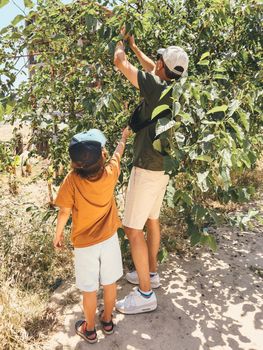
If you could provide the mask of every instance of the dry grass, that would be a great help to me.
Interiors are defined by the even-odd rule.
[[[0,290],[0,348],[3,350],[18,350],[22,349],[31,350],[41,350],[41,341],[44,337],[45,324],[50,329],[56,324],[56,318],[54,314],[46,309],[47,299],[37,293],[27,291],[23,292],[19,289],[10,285],[6,282],[2,283]]]
[[[48,302],[50,294],[62,281],[72,275],[72,253],[69,243],[64,251],[59,254],[55,252],[52,245],[55,215],[49,218],[43,219],[46,209],[39,206],[40,202],[44,203],[46,188],[42,186],[44,181],[27,178],[23,179],[19,178],[19,193],[15,196],[10,194],[8,190],[8,183],[5,176],[1,176],[0,196],[1,200],[0,227],[0,350],[41,350],[43,341],[56,323],[56,310],[48,308]],[[29,206],[32,206],[33,210],[25,211]]]

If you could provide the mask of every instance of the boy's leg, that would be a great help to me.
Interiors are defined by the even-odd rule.
[[[115,307],[117,292],[116,282],[112,284],[103,286],[104,294],[104,310],[102,315],[101,316],[101,320],[105,322],[109,322],[112,320],[112,316],[113,308]],[[104,326],[106,330],[109,330],[113,327],[111,326]]]
[[[160,228],[159,219],[148,219],[146,224],[147,228],[147,242],[149,261],[149,271],[152,272],[157,272],[157,257],[159,249],[160,243]]]
[[[147,292],[151,290],[150,281],[149,268],[148,247],[144,237],[144,234],[142,230],[133,229],[128,227],[124,227],[125,234],[126,234],[130,242],[132,258],[137,272],[138,273],[140,290],[143,292]]]
[[[87,330],[89,331],[94,330],[95,326],[95,317],[97,305],[97,292],[95,291],[93,292],[82,292],[83,294],[83,305],[85,317],[87,324]]]

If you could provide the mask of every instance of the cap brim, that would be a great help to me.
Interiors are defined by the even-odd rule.
[[[163,55],[163,54],[165,50],[164,48],[161,48],[157,50],[157,54]]]

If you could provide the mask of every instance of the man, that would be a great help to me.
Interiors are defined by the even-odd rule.
[[[160,235],[159,214],[169,177],[164,172],[163,155],[153,148],[156,123],[146,124],[151,120],[153,110],[159,105],[166,104],[171,105],[171,94],[167,94],[160,100],[162,93],[174,79],[179,79],[188,69],[188,57],[185,51],[180,47],[172,46],[157,51],[157,62],[155,63],[140,50],[135,43],[133,36],[128,36],[129,44],[145,71],[140,71],[128,61],[123,42],[119,42],[116,47],[114,57],[114,64],[118,69],[140,92],[144,99],[140,107],[136,117],[144,127],[136,133],[134,144],[134,155],[133,166],[127,191],[123,223],[124,229],[130,243],[132,256],[136,271],[127,274],[126,278],[130,283],[139,284],[139,288],[137,288],[122,300],[118,301],[116,305],[117,310],[126,314],[132,314],[153,311],[157,306],[156,294],[151,290],[160,286],[160,280],[157,271],[157,258],[160,242]],[[147,240],[145,240],[143,230],[146,223],[147,231]]]

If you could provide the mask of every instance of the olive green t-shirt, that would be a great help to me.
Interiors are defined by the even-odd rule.
[[[140,112],[138,116],[140,123],[151,119],[153,110],[159,105],[167,104],[171,106],[171,93],[166,94],[160,101],[160,97],[162,93],[168,86],[170,82],[162,81],[159,77],[147,72],[138,71],[138,83],[141,96],[144,98]],[[158,171],[164,170],[163,157],[160,153],[153,148],[153,143],[155,135],[156,122],[138,131],[136,134],[134,142],[134,151],[133,164],[134,166],[149,170]]]

